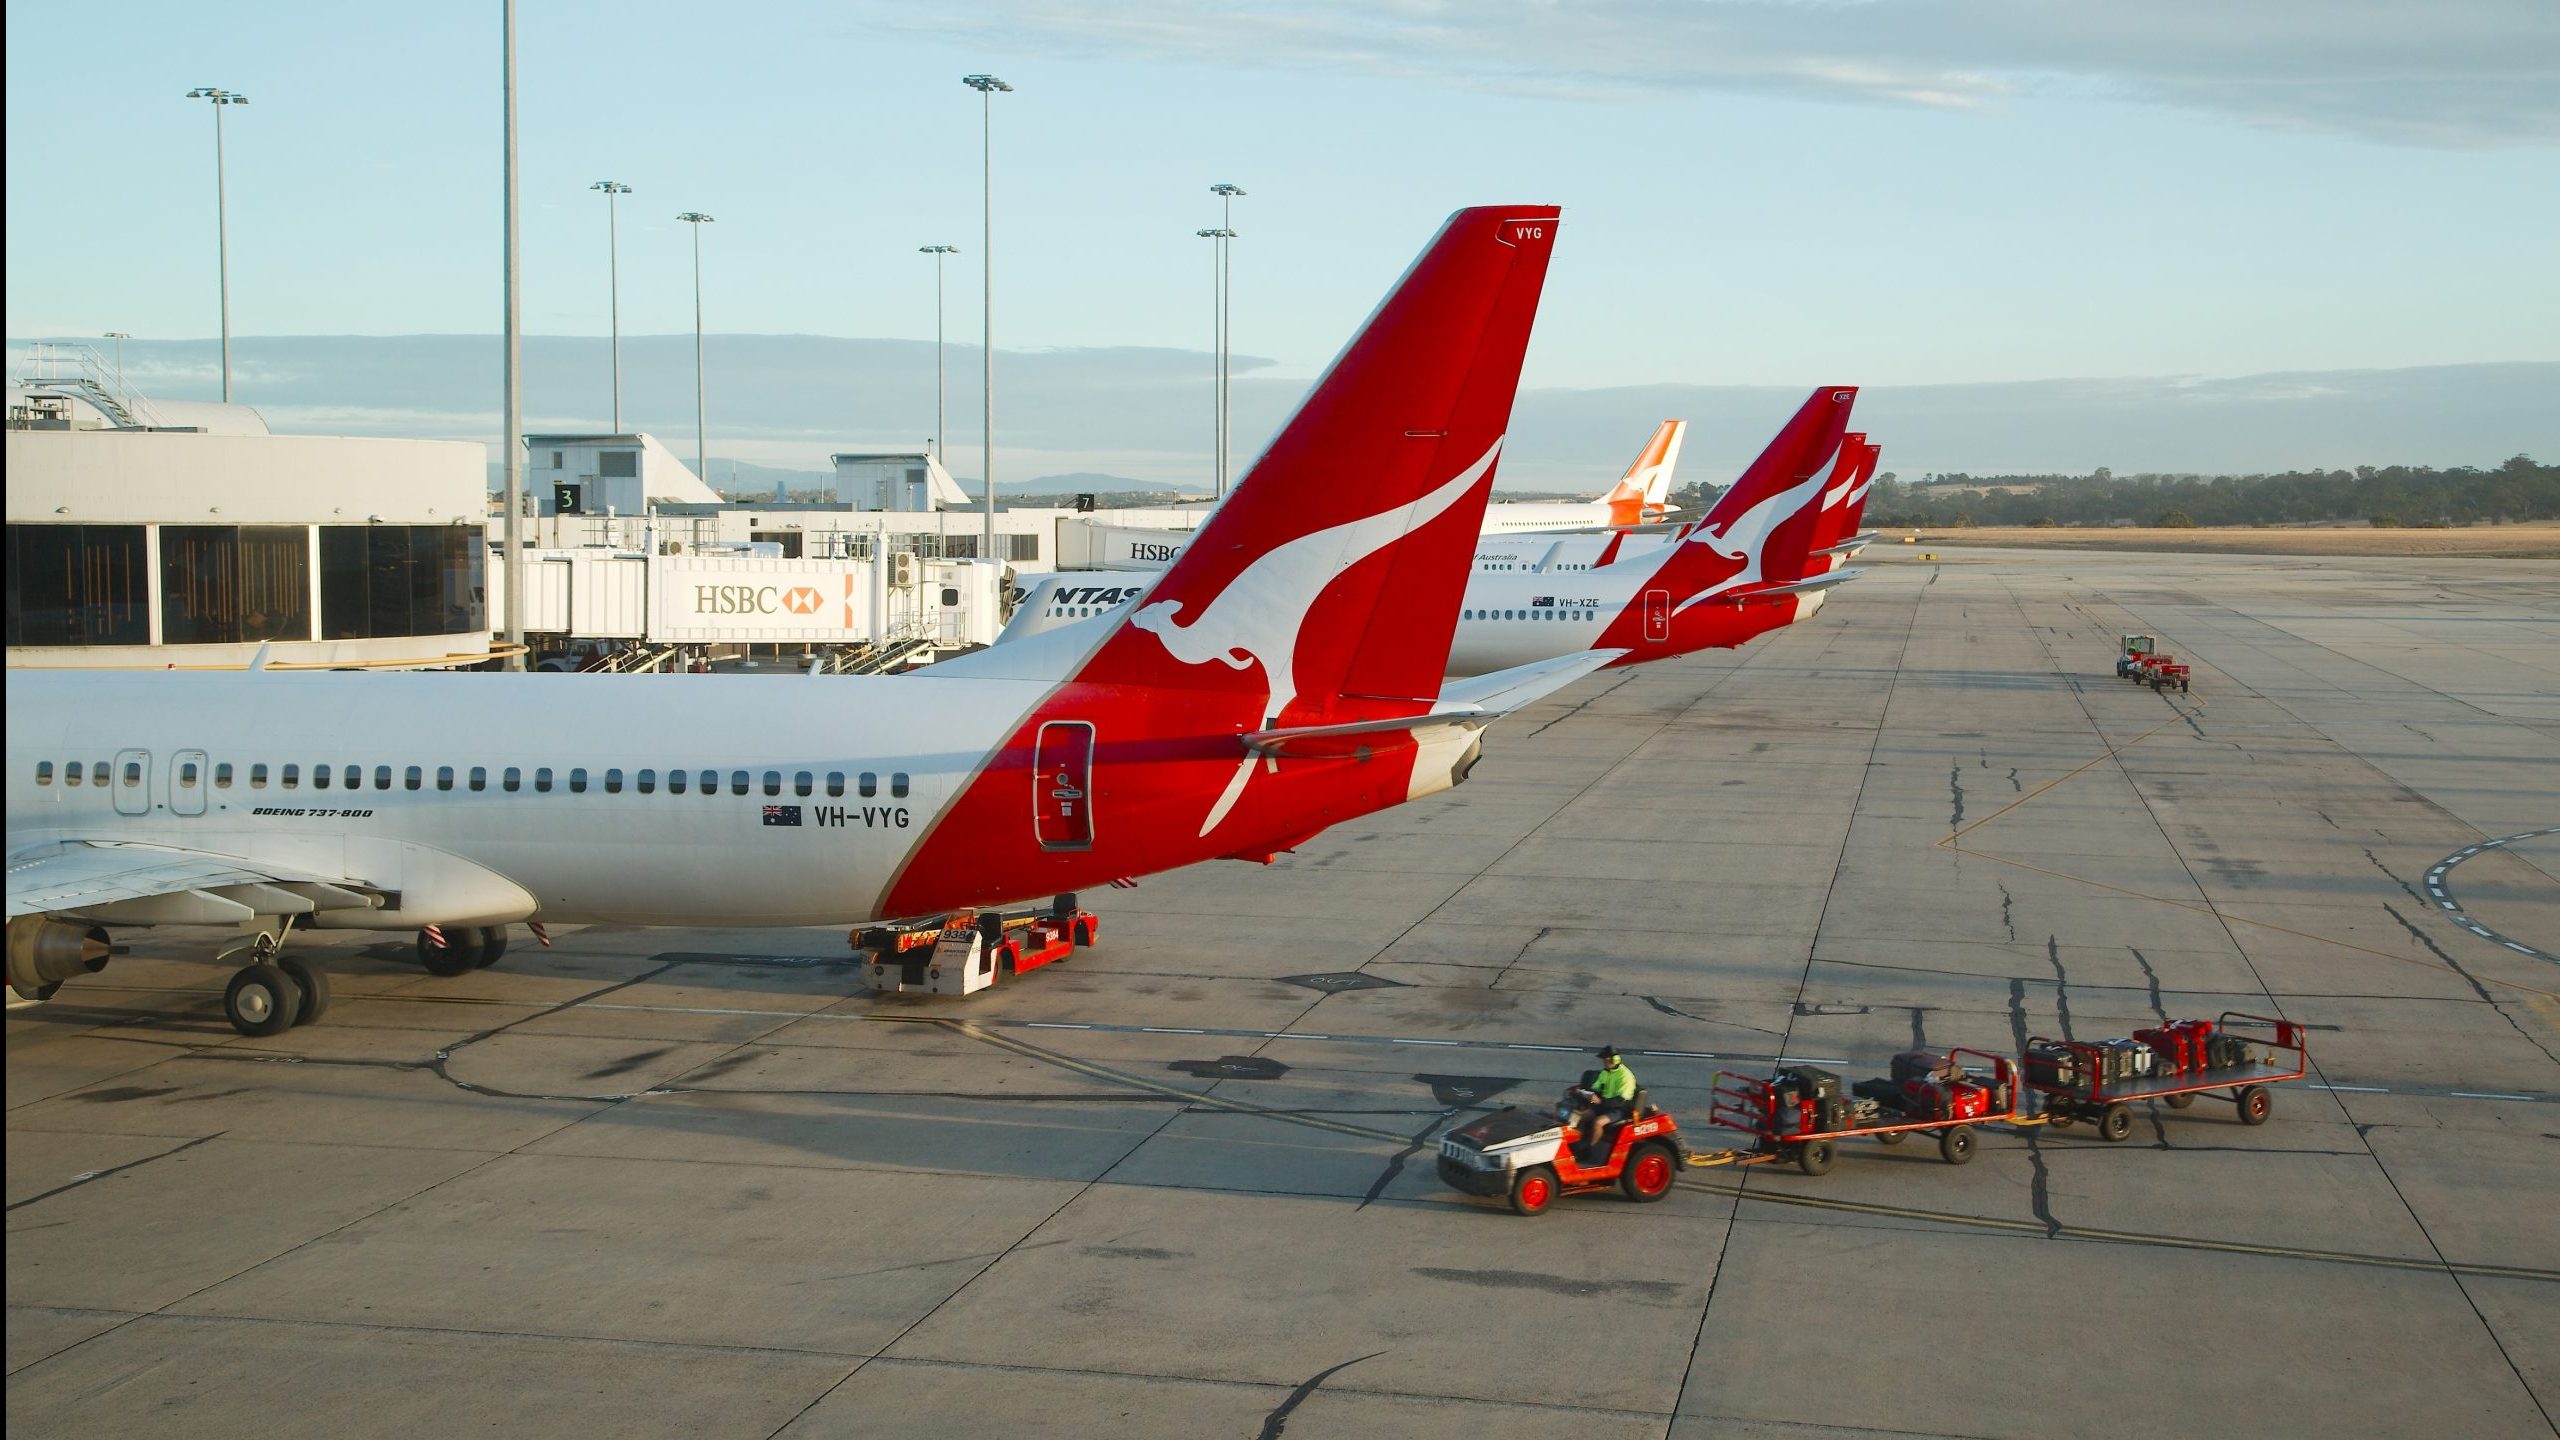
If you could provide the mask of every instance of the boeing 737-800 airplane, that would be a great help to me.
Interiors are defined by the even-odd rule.
[[[325,1000],[325,978],[269,962],[291,925],[484,934],[526,919],[710,926],[858,923],[1016,904],[1218,857],[1266,859],[1338,822],[1446,789],[1466,778],[1484,722],[1589,670],[1590,664],[1538,667],[1444,698],[1445,660],[1557,228],[1554,207],[1462,210],[1425,250],[1145,603],[1114,624],[1062,631],[892,678],[647,678],[508,675],[18,672],[7,688],[8,970],[19,993],[38,998],[104,960],[105,924],[232,924],[267,937],[230,983],[229,1017],[250,1033],[276,1033]]]

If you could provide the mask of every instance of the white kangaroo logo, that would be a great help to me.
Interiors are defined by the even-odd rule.
[[[1688,543],[1701,544],[1720,556],[1745,561],[1739,571],[1681,602],[1673,612],[1677,614],[1722,592],[1762,580],[1766,544],[1776,528],[1827,483],[1827,478],[1816,477],[1762,501],[1738,517],[1719,534],[1701,526]]]
[[[1503,442],[1499,437],[1482,457],[1436,489],[1405,505],[1308,534],[1274,547],[1251,562],[1187,624],[1176,621],[1185,602],[1169,599],[1142,606],[1128,623],[1156,635],[1173,658],[1186,666],[1218,662],[1240,672],[1259,661],[1270,689],[1262,714],[1275,721],[1297,697],[1296,654],[1305,617],[1325,589],[1343,572],[1448,511],[1492,466]],[[1240,796],[1256,758],[1248,755],[1201,827],[1202,837],[1220,823]]]

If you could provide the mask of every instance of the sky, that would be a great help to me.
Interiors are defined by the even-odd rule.
[[[701,231],[704,325],[715,334],[931,341],[937,317],[929,243],[956,243],[943,313],[952,339],[975,342],[981,321],[980,101],[959,76],[989,70],[1018,87],[992,103],[996,346],[1052,359],[1207,349],[1216,180],[1237,182],[1233,341],[1240,375],[1291,394],[1319,371],[1448,211],[1469,203],[1559,202],[1566,218],[1523,385],[1544,391],[1863,384],[1884,391],[2112,378],[2203,379],[2560,359],[2560,7],[2543,0],[2143,0],[1364,0],[1360,3],[792,3],[737,8],[526,2],[519,17],[524,327],[533,336],[602,336],[608,325],[606,178],[621,180],[620,289],[625,336],[690,335],[692,209],[717,217]],[[6,331],[13,340],[125,331],[176,356],[216,331],[211,107],[183,92],[216,84],[251,97],[225,113],[235,337],[489,335],[500,329],[499,7],[250,3],[221,7],[142,0],[108,26],[75,7],[7,7]],[[977,401],[973,351],[953,375],[954,441]],[[604,370],[544,382],[608,403]],[[170,369],[165,394],[207,394],[202,367]],[[633,419],[690,436],[689,404]],[[929,433],[928,414],[880,420],[893,433]],[[713,414],[744,410],[713,370]]]

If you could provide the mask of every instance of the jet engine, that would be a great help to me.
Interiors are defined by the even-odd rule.
[[[8,922],[6,933],[7,973],[11,990],[26,1000],[48,1000],[67,979],[102,970],[114,951],[105,929],[26,915]]]

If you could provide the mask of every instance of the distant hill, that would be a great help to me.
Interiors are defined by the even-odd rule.
[[[2252,474],[2374,465],[2494,466],[2513,454],[2560,455],[2560,360],[2380,369],[1871,385],[1860,395],[1855,423],[1885,445],[1884,465],[1901,473],[1994,476],[2091,473]],[[1106,347],[999,353],[1007,496],[1205,489],[1207,440],[1198,352],[1168,348]],[[819,486],[831,451],[912,448],[933,428],[935,346],[929,341],[717,334],[707,337],[714,439],[726,455],[762,455],[791,489]],[[503,351],[496,335],[241,336],[232,340],[242,393],[278,432],[492,440],[497,433]],[[1731,480],[1802,401],[1804,384],[1773,377],[1762,386],[1666,383],[1598,388],[1534,387],[1521,391],[1495,483],[1502,492],[1600,493],[1623,469],[1625,456],[1665,416],[1692,421],[1678,483]],[[527,428],[588,433],[611,425],[608,340],[600,336],[526,336],[523,372]],[[696,418],[693,335],[625,335],[623,422],[688,454]],[[218,393],[219,347],[212,338],[124,342],[126,379],[148,396],[209,401]],[[1309,380],[1240,355],[1233,399],[1235,454],[1245,464],[1303,397]],[[951,459],[977,470],[977,435],[954,433]],[[775,475],[738,466],[735,488],[771,490]],[[731,485],[728,461],[714,460],[710,484]],[[955,376],[977,358],[953,353]]]

